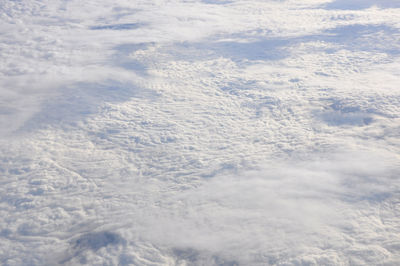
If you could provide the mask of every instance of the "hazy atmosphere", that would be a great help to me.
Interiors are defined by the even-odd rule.
[[[0,265],[152,265],[208,266],[299,265],[400,265],[400,0],[4,0],[0,0]]]

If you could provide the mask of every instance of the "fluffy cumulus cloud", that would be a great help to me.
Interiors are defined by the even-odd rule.
[[[232,0],[78,1],[0,0],[0,265],[384,265],[400,265],[400,70],[400,30],[398,1],[373,0],[357,1],[327,0],[287,1]]]

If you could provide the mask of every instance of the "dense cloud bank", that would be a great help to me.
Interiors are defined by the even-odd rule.
[[[150,1],[45,1],[34,0],[18,1],[0,0],[0,265],[351,265],[400,265],[400,78],[400,38],[399,3],[395,1],[288,0],[284,1],[205,1],[164,0]]]

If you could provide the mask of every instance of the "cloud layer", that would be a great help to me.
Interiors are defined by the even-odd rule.
[[[49,3],[34,0],[0,2],[0,264],[7,265],[297,265],[399,265],[400,232],[399,181],[400,151],[399,130],[400,106],[399,81],[400,28],[397,1],[336,1],[319,0],[297,1],[163,1],[53,1]]]

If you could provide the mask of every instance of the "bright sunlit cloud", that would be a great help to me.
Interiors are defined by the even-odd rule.
[[[400,263],[399,249],[400,99],[400,41],[399,4],[395,1],[343,1],[339,0],[279,1],[236,0],[72,1],[0,0],[0,232],[0,264],[7,265],[395,265]]]

